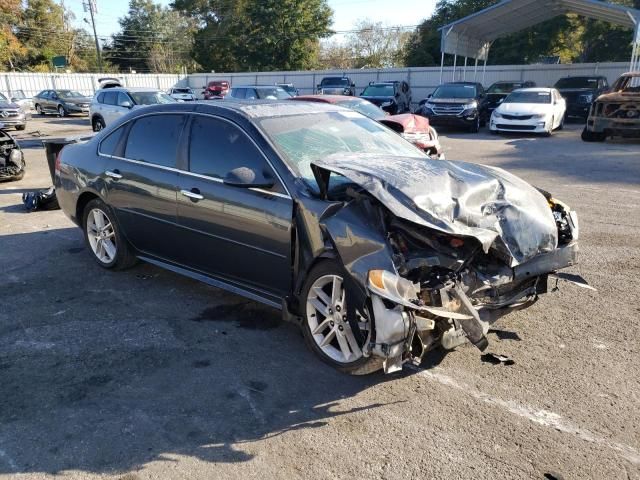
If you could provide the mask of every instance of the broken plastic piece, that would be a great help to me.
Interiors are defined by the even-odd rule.
[[[506,356],[492,353],[487,353],[482,355],[481,359],[485,362],[495,364],[502,364],[508,366],[516,364],[513,360]]]

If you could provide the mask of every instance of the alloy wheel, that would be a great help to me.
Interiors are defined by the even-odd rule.
[[[344,363],[351,363],[363,357],[362,346],[359,344],[347,318],[345,291],[342,277],[335,275],[326,275],[319,277],[312,285],[306,298],[306,320],[313,339],[320,350],[335,362]],[[369,330],[369,322],[359,314],[356,315],[361,337],[367,338]]]
[[[66,114],[64,107],[60,106],[58,108],[58,114],[60,117],[64,117]]]
[[[43,112],[41,107],[38,103],[38,105],[36,105],[36,113],[39,115],[43,115]]]
[[[86,225],[87,238],[90,246],[94,254],[99,261],[105,264],[110,264],[115,260],[117,253],[117,247],[115,233],[113,226],[107,215],[100,208],[93,208],[87,216]]]

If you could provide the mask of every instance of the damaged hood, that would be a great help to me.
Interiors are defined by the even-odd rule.
[[[511,266],[516,266],[541,253],[556,249],[558,241],[557,227],[551,210],[544,196],[528,183],[501,169],[464,162],[455,162],[417,158],[361,154],[338,154],[314,163],[315,168],[339,174],[360,186],[380,201],[396,216],[411,222],[446,233],[474,237],[481,243],[484,251],[488,252],[492,246],[508,254],[511,258]]]

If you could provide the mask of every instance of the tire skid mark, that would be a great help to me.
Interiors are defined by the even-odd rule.
[[[421,370],[417,375],[463,392],[476,399],[488,404],[496,406],[539,425],[551,428],[561,432],[574,435],[585,441],[606,447],[617,452],[628,461],[636,465],[640,465],[640,452],[627,445],[610,441],[584,428],[578,426],[556,413],[547,410],[534,408],[530,406],[520,404],[512,400],[506,400],[496,397],[460,382],[445,374],[439,372],[437,367],[430,370]]]

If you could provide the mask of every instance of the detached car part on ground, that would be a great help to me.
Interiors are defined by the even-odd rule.
[[[617,136],[635,138],[640,138],[640,72],[631,72],[623,75],[612,85],[611,92],[598,97],[591,107],[585,128],[582,134],[582,139],[586,142],[605,141],[607,137]]]
[[[331,105],[287,101],[256,104],[178,104],[151,106],[143,111],[135,111],[88,142],[66,146],[58,157],[55,184],[62,210],[84,229],[86,241],[97,263],[105,268],[127,268],[138,258],[281,309],[286,319],[299,320],[307,343],[324,361],[345,372],[362,375],[382,368],[387,372],[398,370],[407,361],[419,362],[426,352],[439,346],[450,349],[468,340],[482,350],[486,348],[488,327],[505,314],[531,306],[546,289],[549,277],[577,262],[578,218],[568,206],[501,169],[462,162],[434,161],[384,126],[356,112]],[[217,142],[209,141],[215,129]]]
[[[22,179],[24,175],[26,164],[24,159],[24,155],[15,139],[5,131],[3,123],[0,120],[0,182],[15,181]]]

